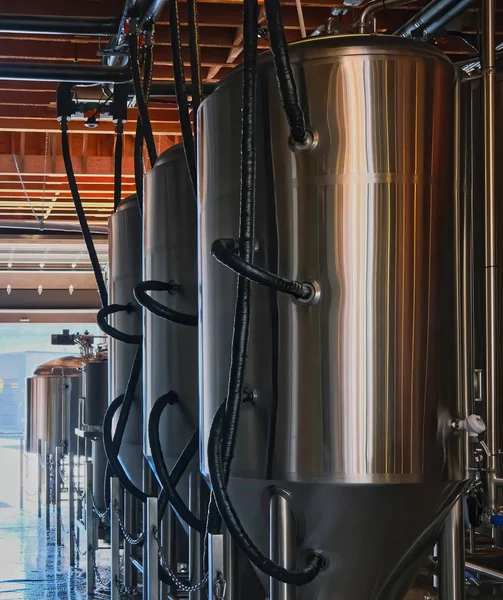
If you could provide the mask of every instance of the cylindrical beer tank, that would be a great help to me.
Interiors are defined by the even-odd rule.
[[[151,292],[152,297],[176,311],[197,315],[198,305],[197,278],[197,212],[182,146],[178,145],[167,149],[158,159],[153,169],[147,174],[144,213],[144,280],[155,280],[167,283],[175,282],[181,286],[177,293]],[[144,419],[146,423],[152,406],[159,397],[173,390],[178,395],[180,402],[165,409],[160,422],[160,440],[167,466],[171,468],[196,428],[198,417],[198,328],[169,322],[144,309]],[[150,447],[147,432],[145,428],[144,449],[146,457],[151,461]]]
[[[133,297],[133,289],[142,279],[142,221],[136,198],[133,194],[120,202],[116,212],[109,218],[109,237],[110,303],[125,305],[130,303],[136,308],[133,313],[119,312],[109,317],[110,324],[118,330],[133,335],[142,335],[142,310]],[[143,433],[142,380],[140,376],[120,450],[119,457],[126,472],[137,487],[142,488],[143,455],[142,451]],[[109,338],[109,402],[125,392],[137,348],[136,344],[129,344]]]
[[[274,273],[319,286],[319,297],[309,305],[252,283],[252,315],[245,384],[255,392],[255,403],[243,406],[230,484],[232,499],[248,531],[267,555],[268,519],[262,499],[272,483],[288,493],[303,535],[297,549],[299,562],[307,547],[325,550],[330,566],[312,583],[297,590],[298,598],[365,600],[375,596],[405,554],[459,487],[459,445],[453,441],[450,424],[457,414],[453,177],[454,68],[446,56],[431,46],[388,36],[352,36],[311,38],[291,45],[290,56],[303,110],[315,141],[309,151],[292,148],[271,57],[259,58],[257,116],[256,264]],[[241,75],[238,68],[202,104],[198,115],[200,351],[202,473],[209,474],[204,453],[214,413],[226,396],[237,276],[210,256],[213,240],[238,236],[240,182]],[[356,572],[362,547],[366,555],[365,577]],[[414,570],[403,568],[405,587]],[[386,600],[404,597],[394,591]],[[361,535],[348,524],[358,522]]]

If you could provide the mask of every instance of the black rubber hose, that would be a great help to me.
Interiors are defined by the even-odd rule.
[[[283,23],[280,0],[265,0],[265,5],[271,48],[280,92],[290,129],[292,140],[300,144],[306,143],[306,128],[304,115],[299,103],[297,89],[290,62],[287,43]]]
[[[175,87],[175,91],[177,102],[183,143],[187,166],[195,198],[197,199],[197,177],[195,144],[190,120],[188,96],[185,79],[180,28],[180,24],[178,0],[169,0],[169,19]]]
[[[166,407],[170,404],[179,403],[178,395],[174,392],[170,392],[156,400],[152,408],[149,416],[148,429],[148,433],[152,456],[157,476],[160,484],[165,491],[172,507],[182,520],[186,522],[188,526],[201,533],[205,532],[205,523],[192,513],[178,493],[164,460],[160,439],[159,428],[161,414]],[[195,449],[197,452],[197,444]]]
[[[215,416],[209,433],[208,448],[208,462],[209,472],[214,498],[219,511],[232,537],[243,552],[256,568],[271,577],[285,583],[299,586],[307,584],[317,576],[324,564],[323,557],[314,551],[306,558],[307,566],[298,570],[289,570],[277,564],[261,553],[245,531],[233,507],[228,494],[223,469],[220,442],[222,438],[226,404],[222,403]]]
[[[120,120],[116,125],[116,140],[114,154],[114,211],[116,211],[121,200],[122,190],[122,174],[123,152],[123,124]]]
[[[240,275],[254,282],[281,292],[287,293],[298,299],[308,300],[312,298],[315,292],[311,284],[288,279],[251,264],[235,252],[236,244],[235,240],[229,239],[219,239],[212,243],[211,251],[212,255],[222,264]]]
[[[133,335],[122,332],[110,325],[107,320],[108,316],[121,312],[126,312],[129,314],[135,312],[135,307],[130,303],[126,305],[112,304],[99,310],[97,314],[97,323],[100,329],[107,335],[116,340],[129,344],[142,344],[142,335]]]
[[[68,121],[67,117],[61,117],[60,123],[62,136],[62,153],[69,185],[82,233],[96,280],[97,285],[103,307],[108,306],[108,294],[102,271],[89,227],[85,214],[79,192],[73,168],[69,146],[68,131]]]
[[[243,51],[242,96],[241,157],[240,188],[239,258],[246,263],[252,265],[254,253],[254,222],[256,186],[256,124],[257,46],[258,33],[257,14],[257,0],[247,0],[243,5]],[[243,394],[251,311],[251,291],[250,280],[238,274],[228,385],[222,443],[222,454],[224,481],[226,486],[229,477],[231,465],[233,459]]]
[[[202,101],[203,91],[201,71],[201,59],[197,5],[197,0],[187,0],[188,17],[189,39],[190,62],[191,70],[192,98],[192,103],[194,118],[196,120],[197,111]]]
[[[136,300],[140,305],[159,317],[174,323],[197,327],[198,323],[198,316],[180,312],[172,309],[153,299],[147,292],[156,291],[162,291],[173,292],[180,288],[175,284],[162,282],[153,280],[138,283],[132,292]]]
[[[146,502],[148,496],[133,483],[127,475],[118,457],[120,446],[117,439],[118,426],[116,430],[116,435],[112,439],[112,428],[113,418],[117,410],[122,406],[121,416],[126,411],[125,402],[125,396],[121,395],[114,399],[110,404],[106,410],[103,425],[103,443],[106,456],[111,469],[114,474],[119,480],[124,489],[128,491],[133,496],[142,502]]]
[[[131,61],[131,71],[140,119],[149,157],[151,168],[153,168],[157,159],[157,155],[153,133],[148,111],[147,103],[141,80],[140,69],[138,58],[138,35],[132,35],[129,42]]]

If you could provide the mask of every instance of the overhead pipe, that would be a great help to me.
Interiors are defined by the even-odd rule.
[[[399,36],[427,41],[431,39],[451,22],[468,9],[475,0],[433,0],[417,14],[394,33]]]
[[[2,15],[0,22],[0,33],[51,35],[68,35],[91,36],[104,35],[111,36],[116,34],[119,24],[119,19],[101,18],[75,18],[52,16]]]
[[[375,15],[379,12],[387,10],[393,7],[413,2],[415,0],[370,0],[360,8],[362,9],[357,21],[354,23],[352,28],[362,34],[369,33],[375,33]]]
[[[46,81],[57,82],[73,82],[76,86],[80,83],[113,83],[117,84],[129,82],[131,78],[129,69],[70,63],[66,64],[26,63],[0,62],[0,80]]]
[[[58,221],[46,222],[41,222],[33,220],[4,220],[0,220],[0,229],[33,230],[40,232],[48,232],[53,231],[73,233],[76,232],[81,232],[81,228],[78,223]],[[90,230],[91,234],[100,235],[108,235],[108,226],[90,226]]]

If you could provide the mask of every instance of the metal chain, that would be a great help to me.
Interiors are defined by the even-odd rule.
[[[72,528],[71,534],[74,540],[75,544],[75,549],[79,557],[84,557],[88,554],[86,550],[84,551],[80,550],[80,547],[79,540],[74,530]]]
[[[48,462],[49,464],[49,500],[50,504],[54,504],[54,489],[53,489],[56,483],[54,475],[55,475],[54,470],[54,462],[50,457]]]
[[[13,153],[12,155],[20,183],[26,199],[33,215],[35,219],[39,224],[43,225],[43,216],[41,219],[38,215],[33,205],[25,185],[21,172],[17,159],[16,155]]]
[[[123,536],[126,542],[131,545],[143,545],[145,540],[145,531],[139,533],[136,538],[128,532],[123,522],[123,518],[118,501],[116,500],[114,503],[114,509],[118,516],[118,520],[120,529]]]
[[[32,454],[31,456],[25,452],[23,452],[23,455],[26,460],[31,461],[37,458],[37,454]]]
[[[173,581],[176,587],[180,591],[190,593],[196,592],[202,590],[208,584],[208,573],[206,573],[201,581],[193,585],[188,585],[179,579],[177,575],[168,563],[166,559],[162,545],[159,537],[157,528],[154,526],[153,531],[154,539],[156,540],[161,564],[166,570]]]
[[[94,549],[92,545],[88,545],[88,552],[90,552],[91,559],[96,578],[97,579],[99,584],[105,588],[107,588],[110,586],[112,579],[111,581],[111,577],[108,582],[105,582],[102,578],[96,563],[96,554]]]
[[[95,497],[93,493],[91,493],[92,507],[93,505],[93,512],[101,519],[105,519],[108,515],[110,510],[110,506],[109,506],[104,510],[106,511],[100,511],[100,510],[97,505],[97,503]]]
[[[46,461],[41,453],[39,456],[39,461],[40,465],[44,470],[46,467]]]
[[[62,530],[65,535],[68,535],[70,531],[70,530],[65,527],[62,515],[61,514],[59,515],[60,525]]]
[[[60,478],[62,483],[65,485],[68,483],[68,478],[65,473],[64,464],[64,463],[58,468]]]
[[[118,579],[117,575],[115,578],[115,584],[118,591],[119,592],[119,596],[121,600],[128,600],[136,598],[141,597],[142,591],[138,586],[132,587],[128,587]]]
[[[49,132],[46,132],[45,142],[44,159],[44,172],[43,179],[42,202],[42,223],[45,217],[45,201],[46,193],[47,171],[48,150],[49,144]]]

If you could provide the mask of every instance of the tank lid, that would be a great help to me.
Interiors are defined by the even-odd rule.
[[[132,194],[132,195],[126,197],[122,199],[121,200],[118,205],[117,210],[118,211],[125,210],[136,206],[137,208],[137,198],[136,194]]]
[[[37,367],[34,372],[34,375],[53,376],[73,376],[80,375],[80,370],[82,366],[83,359],[79,356],[66,356],[64,357],[60,357],[45,363]]]
[[[183,158],[184,161],[185,159],[183,147],[183,144],[180,143],[172,146],[165,150],[158,158],[155,164],[154,169],[157,167],[174,160],[179,160]]]

